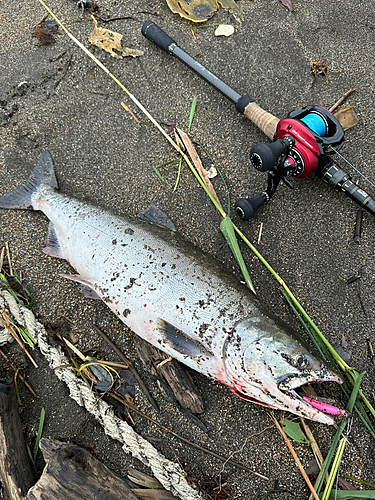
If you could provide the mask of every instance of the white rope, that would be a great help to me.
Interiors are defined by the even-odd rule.
[[[150,467],[154,475],[165,488],[183,500],[202,500],[202,497],[197,490],[188,483],[185,472],[179,465],[167,459],[154,448],[150,443],[135,432],[132,427],[115,415],[112,407],[103,400],[99,400],[82,379],[77,377],[74,368],[64,367],[54,371],[58,378],[67,384],[72,399],[82,406],[101,423],[106,434],[122,443],[124,452],[129,453],[146,465]],[[18,304],[8,292],[0,290],[0,306],[8,312],[18,324],[25,327],[37,342],[42,353],[52,369],[71,364],[69,360],[58,346],[52,346],[47,343],[46,332],[43,325],[36,320],[34,314],[28,309]]]

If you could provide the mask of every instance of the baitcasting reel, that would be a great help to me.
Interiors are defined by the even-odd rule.
[[[351,181],[349,177],[330,157],[342,147],[344,139],[344,132],[339,122],[327,109],[316,105],[311,105],[302,109],[291,112],[288,117],[278,122],[275,134],[276,140],[269,144],[261,143],[253,146],[250,152],[250,161],[257,170],[268,173],[268,185],[266,190],[260,194],[248,199],[241,199],[236,202],[235,207],[238,214],[243,220],[248,220],[253,217],[257,209],[269,201],[271,197],[275,192],[281,180],[289,187],[293,188],[292,183],[287,179],[288,175],[302,179],[315,172],[324,182],[338,190],[342,190],[356,202],[375,216],[375,202],[361,189]]]
[[[301,179],[314,172],[324,181],[335,189],[343,191],[364,209],[375,215],[375,201],[364,191],[351,181],[349,176],[329,157],[340,149],[344,140],[344,133],[340,124],[328,110],[320,106],[313,105],[291,112],[287,118],[281,120],[261,108],[248,96],[239,94],[180,48],[175,41],[153,22],[147,20],[142,27],[143,35],[167,53],[175,56],[234,103],[237,111],[241,113],[262,130],[268,138],[276,140],[269,144],[262,143],[253,147],[250,152],[250,159],[253,166],[260,171],[268,172],[268,185],[266,190],[253,198],[238,200],[235,205],[238,215],[245,220],[252,218],[256,210],[268,201],[275,192],[281,180],[292,189],[292,183],[287,179],[287,174]]]

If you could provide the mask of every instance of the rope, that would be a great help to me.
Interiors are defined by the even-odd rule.
[[[155,449],[153,445],[136,433],[131,426],[117,417],[109,404],[102,400],[97,398],[83,380],[77,377],[74,369],[70,367],[58,368],[55,373],[58,378],[67,384],[70,393],[70,397],[97,419],[103,427],[106,434],[121,443],[123,451],[132,455],[150,468],[155,476],[166,489],[183,500],[204,500],[198,491],[188,483],[185,472],[179,465],[167,459]],[[44,326],[37,321],[33,313],[28,309],[17,303],[15,299],[6,291],[0,290],[0,306],[8,312],[18,324],[26,328],[37,342],[42,353],[53,370],[59,367],[70,364],[69,360],[58,346],[48,345],[46,332]],[[0,332],[0,343],[3,336],[4,332]]]

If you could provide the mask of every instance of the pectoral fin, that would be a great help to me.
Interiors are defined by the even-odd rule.
[[[101,300],[101,298],[98,294],[95,288],[95,284],[91,283],[90,281],[83,278],[79,275],[73,275],[63,274],[61,276],[72,281],[74,281],[81,284],[80,290],[86,298],[88,298],[97,300]]]
[[[211,352],[199,342],[191,338],[161,318],[157,318],[157,327],[159,332],[163,339],[164,343],[179,353],[186,356],[193,357],[203,356],[209,358],[213,356],[213,353]]]

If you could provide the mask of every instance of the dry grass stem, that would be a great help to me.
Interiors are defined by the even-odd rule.
[[[293,457],[303,477],[315,500],[320,500],[317,494],[300,461],[289,439],[273,414],[269,413],[270,417],[274,422],[283,438]]]
[[[301,418],[301,423],[304,431],[306,435],[310,442],[311,448],[319,468],[320,469],[322,468],[324,461],[324,460],[323,456],[315,439],[311,431],[304,418],[302,416]],[[327,481],[328,481],[329,475],[327,472],[325,479]],[[312,498],[312,493],[309,498],[309,500],[313,499]]]
[[[19,369],[15,367],[15,366],[1,348],[0,349],[0,354],[11,368],[12,368],[14,372],[16,372],[18,377],[25,385],[30,392],[34,397],[37,397],[37,395],[21,374],[19,373]]]
[[[171,355],[170,357],[162,361],[158,364],[157,363],[156,368],[159,368],[163,366],[174,359],[173,358]]]
[[[4,258],[5,248],[4,246],[1,251],[0,258],[0,272],[2,271]]]
[[[121,102],[121,106],[129,113],[138,124],[140,124],[140,120],[136,117],[132,111],[126,106],[124,102]]]
[[[258,241],[257,239],[257,244],[260,244],[262,235],[263,227],[263,223],[262,221],[259,228]]]
[[[231,453],[231,454],[225,461],[222,466],[222,468],[220,472],[219,471],[220,484],[221,482],[221,476],[224,471],[226,464],[232,459],[235,454],[241,453],[246,445],[250,439],[261,434],[267,430],[272,428],[275,426],[273,425],[267,427],[256,433],[254,433],[247,437],[240,448],[237,450]],[[223,485],[219,486],[223,488]]]
[[[357,90],[356,88],[352,88],[343,95],[329,110],[331,113],[338,108],[343,101],[353,92]]]
[[[192,143],[190,139],[186,133],[181,130],[177,128],[177,131],[194,165],[202,179],[206,187],[212,196],[223,211],[224,212],[223,208],[218,198],[211,182]]]
[[[109,361],[101,360],[97,360],[98,364],[100,364],[116,368],[124,369],[128,369],[129,368],[128,365],[121,363]]]
[[[9,249],[8,242],[6,242],[5,247],[6,245],[6,249],[8,262],[10,272],[10,276],[13,276],[13,272]]]
[[[25,353],[28,357],[36,369],[37,368],[39,367],[30,354],[27,350],[17,334],[11,325],[13,324],[15,326],[13,322],[6,312],[2,309],[0,309],[0,320],[3,324],[4,326],[9,332],[20,346]]]

